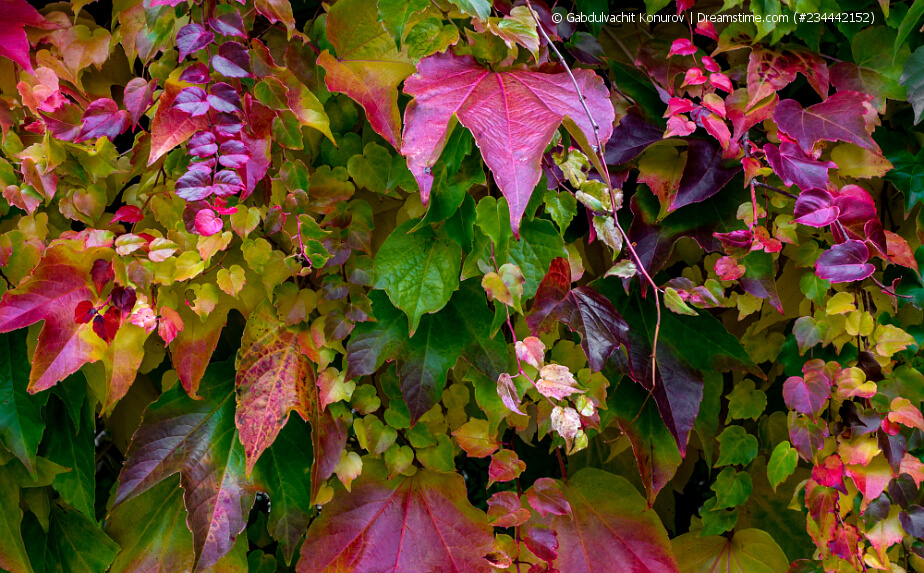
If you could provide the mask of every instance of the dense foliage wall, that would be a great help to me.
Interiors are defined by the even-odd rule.
[[[35,7],[23,0],[0,0],[0,569],[14,573],[185,572],[706,572],[924,571],[924,360],[917,354],[924,340],[924,132],[917,126],[924,115],[924,1],[854,0],[648,0],[635,6],[589,0],[551,6],[537,0],[340,0],[327,4],[278,0],[74,0]]]

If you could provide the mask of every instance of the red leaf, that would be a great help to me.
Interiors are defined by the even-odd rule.
[[[569,573],[593,573],[607,571],[617,571],[655,573],[676,573],[678,570],[667,534],[657,514],[648,508],[646,502],[624,478],[596,469],[584,468],[573,475],[561,489],[573,509],[573,517],[565,515],[534,516],[528,523],[545,525],[555,532],[558,543],[558,555],[551,565],[561,571]]]
[[[492,457],[488,472],[489,478],[488,489],[494,483],[511,481],[520,475],[526,468],[525,462],[521,461],[513,450],[502,449],[494,454]]]
[[[488,514],[488,518],[491,524],[496,527],[515,527],[523,524],[528,520],[530,513],[528,509],[522,507],[520,499],[515,492],[508,491],[494,494],[487,502],[489,507]]]
[[[251,59],[248,51],[240,42],[229,41],[219,45],[218,54],[212,56],[211,59],[212,68],[220,74],[228,78],[252,78],[251,65]]]
[[[104,315],[97,314],[93,319],[93,323],[92,327],[94,332],[108,345],[113,341],[121,325],[121,314],[119,310],[111,306]]]
[[[171,345],[171,357],[174,368],[185,390],[194,398],[197,394],[199,383],[204,374],[219,340],[221,332],[227,320],[228,307],[220,304],[203,320],[185,305],[181,305],[177,311],[181,320],[182,328],[177,334]],[[160,309],[163,318],[165,309]]]
[[[208,23],[211,29],[216,33],[227,36],[235,36],[247,39],[247,34],[245,30],[243,19],[241,15],[238,11],[226,12],[209,19]]]
[[[557,481],[550,478],[539,478],[527,492],[527,498],[531,507],[544,517],[550,514],[557,515],[566,515],[573,518],[572,509],[568,500],[565,496],[560,485]]]
[[[263,451],[271,445],[286,422],[290,411],[297,411],[307,422],[311,409],[318,405],[310,398],[318,393],[314,387],[314,373],[306,357],[301,353],[296,334],[279,321],[274,307],[268,301],[252,313],[247,322],[236,362],[237,409],[235,419],[246,458],[246,468],[248,476]]]
[[[817,414],[822,410],[831,394],[829,382],[822,372],[811,370],[805,373],[804,377],[792,376],[785,381],[783,387],[783,396],[788,407],[804,414]]]
[[[148,162],[149,167],[162,156],[185,141],[196,132],[204,130],[208,127],[208,119],[203,116],[195,117],[174,108],[173,103],[177,96],[184,87],[181,83],[168,80],[165,84],[165,88],[158,101],[158,108],[151,125],[151,147]]]
[[[528,549],[539,558],[550,563],[558,557],[558,552],[559,544],[556,532],[548,526],[537,524],[532,524],[524,527],[524,541]]]
[[[452,116],[470,130],[510,207],[511,225],[516,235],[528,201],[541,175],[541,154],[565,116],[569,116],[592,142],[594,132],[570,78],[566,73],[551,74],[520,70],[497,73],[481,66],[470,56],[459,57],[447,52],[424,58],[418,65],[418,72],[405,82],[405,92],[414,97],[405,114],[404,140],[400,152],[408,158],[408,167],[418,181],[423,201],[428,201],[433,181],[430,169],[437,161],[445,145],[448,126]],[[575,78],[599,129],[598,135],[601,142],[608,141],[612,132],[614,109],[602,79],[588,70],[574,70]]]
[[[128,112],[118,109],[117,105],[112,99],[103,98],[90,103],[82,117],[82,125],[75,142],[79,142],[104,136],[112,140],[127,129],[130,123],[130,118]]]
[[[722,149],[712,141],[700,139],[690,139],[688,143],[688,154],[677,192],[668,210],[671,212],[689,204],[701,202],[718,193],[741,169],[740,162],[725,161]]]
[[[332,573],[344,571],[355,573],[390,573],[418,571],[440,571],[444,573],[486,573],[492,570],[484,558],[493,548],[493,536],[485,514],[471,506],[467,499],[465,484],[460,474],[419,470],[411,477],[399,476],[387,481],[387,468],[378,460],[366,459],[361,476],[353,483],[351,493],[339,492],[310,526],[297,567],[298,573]]]
[[[670,57],[676,54],[683,55],[691,55],[696,53],[697,49],[690,39],[686,38],[678,38],[672,44],[667,57]]]
[[[203,116],[208,113],[210,107],[205,90],[192,86],[183,88],[179,93],[173,103],[173,108],[188,114],[194,117]]]
[[[131,118],[131,127],[134,129],[142,115],[149,109],[153,102],[153,92],[158,84],[156,79],[149,82],[141,78],[134,78],[126,84],[123,96],[123,103]]]
[[[126,315],[131,313],[135,305],[137,298],[136,291],[132,288],[127,288],[117,285],[111,290],[110,301],[112,305]]]
[[[871,137],[872,126],[868,116],[877,117],[868,102],[870,97],[856,92],[839,92],[822,102],[804,109],[797,101],[790,99],[782,101],[776,107],[773,116],[782,132],[795,139],[806,153],[810,153],[816,141],[846,141],[876,152],[880,151],[878,146]]]
[[[74,320],[80,324],[85,324],[90,322],[96,314],[96,310],[91,301],[88,300],[82,301],[76,306]]]
[[[165,345],[169,345],[172,342],[179,332],[183,330],[184,326],[182,319],[176,311],[169,307],[162,307],[160,311],[161,318],[158,324],[158,333],[164,341]]]
[[[815,227],[824,227],[836,221],[840,214],[840,209],[835,203],[832,195],[824,189],[813,189],[802,192],[796,201],[794,210],[795,222]]]
[[[143,214],[140,208],[132,205],[127,205],[118,209],[112,218],[111,223],[115,223],[121,221],[132,224],[139,222],[144,218]]]
[[[0,301],[0,333],[23,328],[43,320],[44,325],[39,335],[28,388],[31,393],[45,390],[76,371],[86,363],[98,360],[105,351],[105,345],[90,329],[75,321],[77,305],[88,300],[96,300],[96,293],[91,282],[89,270],[93,262],[111,254],[111,250],[97,247],[77,251],[67,243],[50,246],[38,265],[29,277],[16,288],[5,293]]]
[[[34,71],[29,57],[30,45],[23,27],[27,26],[45,29],[52,29],[58,27],[43,17],[37,10],[24,0],[5,0],[3,6],[3,23],[0,27],[0,55],[12,60],[34,75]]]
[[[197,133],[190,138],[187,148],[190,155],[200,158],[207,158],[216,154],[219,148],[216,142],[214,134],[208,131],[203,131]]]
[[[93,264],[90,271],[91,278],[98,294],[102,294],[103,290],[108,283],[114,279],[114,271],[111,261],[104,259],[97,259]]]
[[[232,113],[242,111],[240,95],[233,87],[226,83],[222,82],[211,85],[209,89],[209,94],[206,98],[211,108],[217,111],[227,113]]]
[[[796,144],[789,142],[782,142],[779,148],[772,144],[766,144],[763,149],[772,169],[783,181],[786,186],[797,185],[803,191],[814,189],[825,190],[829,181],[828,169],[836,169],[837,165],[830,161],[817,161],[806,155]]]

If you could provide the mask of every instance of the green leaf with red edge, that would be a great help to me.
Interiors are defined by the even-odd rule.
[[[129,573],[139,571],[150,573],[171,573],[191,570],[195,560],[192,535],[186,524],[186,511],[183,500],[183,490],[178,476],[165,479],[144,493],[117,506],[111,513],[106,523],[106,533],[122,548],[111,566],[110,573]]]
[[[397,103],[398,85],[414,72],[414,67],[405,50],[399,51],[394,40],[378,20],[378,10],[375,2],[364,0],[347,0],[336,4],[328,11],[326,32],[327,38],[336,51],[336,57],[326,50],[318,57],[318,64],[326,70],[325,81],[329,91],[345,93],[364,108],[371,127],[396,148],[401,147],[401,119]]]
[[[853,62],[839,62],[831,67],[831,80],[838,91],[855,91],[870,95],[872,104],[880,114],[885,112],[886,99],[906,100],[906,90],[898,81],[902,72],[902,66],[910,54],[909,46],[903,45],[901,50],[896,53],[897,60],[893,62],[891,48],[895,44],[896,32],[886,25],[867,28],[856,33],[851,40],[851,50]]]
[[[295,411],[306,421],[315,405],[314,372],[307,358],[300,350],[297,333],[278,320],[276,309],[270,301],[265,301],[248,318],[235,364],[237,399],[235,421],[246,457],[246,470],[249,475],[260,456],[273,442],[287,421],[290,412]]]
[[[29,371],[26,337],[21,335],[3,334],[0,338],[0,443],[20,460],[25,468],[34,476],[36,471],[36,456],[45,428],[41,410],[48,398],[48,393],[42,393],[35,396],[27,394]]]
[[[561,488],[571,507],[573,516],[549,514],[544,517],[534,514],[526,526],[547,526],[556,534],[558,545],[558,556],[552,563],[558,570],[570,573],[602,573],[612,571],[615,563],[623,570],[644,573],[670,573],[678,570],[665,529],[656,513],[648,508],[645,500],[626,479],[594,468],[584,468],[575,473]]]
[[[417,65],[417,72],[405,82],[405,92],[415,98],[405,111],[405,127],[401,153],[408,158],[408,167],[418,182],[424,204],[428,201],[433,181],[431,170],[442,152],[453,117],[471,131],[485,161],[509,204],[511,225],[515,235],[519,234],[520,223],[532,193],[541,177],[541,155],[566,115],[585,133],[593,135],[594,131],[568,73],[547,74],[529,70],[520,70],[497,73],[481,66],[470,56],[457,56],[447,52],[425,58]],[[607,91],[600,77],[586,70],[575,70],[574,75],[598,128],[597,135],[602,143],[610,139],[615,113]]]
[[[398,476],[388,481],[386,466],[377,460],[367,459],[361,475],[352,485],[351,492],[339,491],[309,529],[296,570],[300,573],[396,573],[406,571],[440,570],[446,573],[486,573],[492,570],[483,557],[492,549],[493,537],[485,513],[471,506],[467,499],[465,484],[460,474],[418,470],[412,477]]]
[[[191,399],[179,385],[166,392],[145,410],[141,425],[134,435],[121,472],[114,502],[114,508],[138,496],[170,476],[180,473],[185,505],[191,509],[185,521],[193,535],[196,558],[196,572],[206,570],[231,550],[235,539],[245,527],[247,514],[254,500],[252,489],[245,476],[245,456],[234,425],[234,364],[230,361],[211,365],[201,384],[201,400]]]
[[[744,290],[760,299],[767,299],[776,310],[783,314],[783,307],[777,291],[773,258],[770,254],[763,251],[753,251],[738,261],[745,267],[745,275],[738,280]]]
[[[823,102],[804,108],[795,100],[789,99],[781,101],[774,110],[773,117],[782,132],[796,140],[806,153],[811,153],[814,144],[819,141],[845,141],[875,152],[880,152],[878,145],[872,140],[871,133],[874,126],[871,121],[877,115],[869,103],[870,96],[853,91],[843,91],[835,94]]]
[[[676,442],[664,423],[655,403],[648,399],[648,393],[639,385],[626,380],[610,391],[610,396],[607,402],[608,409],[607,414],[613,415],[619,427],[629,439],[646,492],[648,504],[652,505],[661,489],[667,485],[674,476],[682,461]]]
[[[755,528],[733,532],[732,537],[718,536],[701,537],[695,532],[687,533],[673,540],[672,546],[682,573],[704,573],[714,571],[720,571],[728,573],[775,573],[789,570],[789,561],[777,542],[766,532]]]
[[[87,300],[97,301],[97,295],[90,276],[90,270],[95,260],[111,258],[113,253],[109,248],[93,247],[77,250],[72,244],[60,243],[47,248],[41,261],[29,277],[15,289],[6,292],[0,302],[0,332],[9,332],[44,320],[44,325],[40,334],[30,376],[28,391],[32,393],[46,390],[76,371],[85,363],[99,360],[106,351],[106,344],[92,330],[92,325],[75,323],[75,309],[80,302]]]
[[[289,0],[255,0],[254,5],[256,11],[268,19],[272,23],[280,22],[285,26],[290,37],[295,30],[295,21],[291,4]]]
[[[279,542],[283,554],[287,562],[291,562],[296,548],[309,524],[314,507],[311,503],[311,467],[312,451],[309,425],[301,420],[294,418],[282,429],[273,444],[263,454],[254,469],[254,480],[270,497],[272,508],[267,521],[267,529],[271,536]]]
[[[162,156],[187,140],[195,133],[208,128],[208,116],[193,116],[180,110],[173,108],[173,103],[177,96],[184,88],[193,85],[186,83],[167,80],[164,89],[157,101],[157,109],[151,124],[151,139],[148,166],[152,165]]]

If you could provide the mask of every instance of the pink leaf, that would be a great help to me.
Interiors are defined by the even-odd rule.
[[[436,162],[445,146],[448,124],[453,115],[470,130],[510,207],[511,225],[516,235],[528,201],[540,177],[541,154],[565,116],[570,117],[590,140],[594,141],[594,127],[589,121],[567,73],[549,74],[526,70],[520,70],[497,73],[481,66],[470,56],[459,57],[447,52],[423,59],[418,65],[418,72],[405,81],[405,92],[414,97],[405,114],[404,140],[400,151],[408,158],[408,165],[419,184],[423,201],[428,201],[433,181],[430,169]],[[615,112],[601,78],[589,71],[577,69],[574,74],[599,130],[599,140],[604,143],[611,135]]]
[[[149,82],[141,78],[133,78],[125,87],[123,98],[124,105],[131,118],[131,127],[134,129],[142,115],[149,109],[153,102],[153,92],[157,85],[156,79]]]
[[[776,174],[781,178],[786,186],[797,185],[803,192],[812,189],[826,190],[829,179],[827,169],[836,169],[837,165],[830,161],[817,161],[806,155],[796,144],[789,142],[782,142],[779,148],[772,144],[766,144],[763,149],[767,156],[768,161]]]
[[[833,196],[824,189],[810,189],[802,193],[796,201],[794,210],[795,222],[814,227],[824,227],[834,222],[838,217],[840,213],[839,207],[835,205]]]
[[[210,209],[202,209],[197,214],[195,220],[195,228],[202,236],[210,236],[220,232],[223,227],[223,223],[221,219],[215,215],[214,211]]]
[[[132,205],[127,205],[118,209],[112,218],[111,223],[122,221],[133,224],[143,220],[143,214],[140,208]]]
[[[776,107],[773,116],[782,132],[795,139],[806,153],[810,153],[816,141],[845,141],[879,153],[879,148],[870,135],[872,128],[868,119],[869,112],[875,117],[875,113],[869,105],[869,96],[849,91],[836,93],[825,101],[804,109],[797,101],[790,99],[782,101]]]
[[[130,123],[129,113],[119,109],[116,103],[107,97],[92,102],[87,108],[83,115],[81,128],[75,142],[79,142],[104,136],[111,140],[126,130]]]

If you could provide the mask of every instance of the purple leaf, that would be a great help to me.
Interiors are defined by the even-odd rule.
[[[604,146],[604,159],[608,165],[627,163],[639,155],[652,143],[662,140],[664,132],[664,127],[648,120],[637,107],[632,106],[614,129],[612,135]]]
[[[803,191],[814,189],[826,190],[829,180],[827,169],[837,168],[836,163],[829,161],[824,162],[815,160],[805,154],[796,144],[789,142],[784,142],[778,147],[772,144],[766,144],[763,148],[772,169],[783,181],[787,187],[795,184]]]
[[[246,48],[241,43],[230,41],[224,43],[219,47],[218,54],[213,56],[211,60],[212,68],[217,72],[228,78],[235,78],[254,77],[250,70],[251,66],[250,56]]]
[[[869,252],[866,244],[860,241],[851,239],[841,244],[834,246],[819,257],[815,264],[816,275],[820,278],[836,283],[858,281],[866,278],[873,274],[875,266],[867,262],[869,258]]]
[[[190,138],[187,146],[189,154],[201,158],[212,157],[218,150],[214,135],[210,132],[198,132]]]
[[[245,39],[248,37],[244,27],[244,23],[241,14],[236,11],[227,12],[213,18],[209,19],[208,23],[210,27],[215,33],[227,36],[237,36]]]
[[[197,201],[202,200],[210,196],[213,191],[210,182],[210,175],[208,171],[200,169],[191,169],[176,181],[176,194],[187,201]]]
[[[214,34],[195,22],[182,27],[177,34],[176,42],[179,53],[179,61],[184,60],[186,56],[206,47],[214,40]]]
[[[173,108],[189,114],[194,117],[202,116],[208,113],[210,107],[207,99],[206,93],[202,88],[196,87],[186,87],[180,91],[173,103]]]
[[[790,408],[804,414],[817,414],[822,410],[831,393],[828,382],[823,373],[816,371],[805,372],[805,377],[794,376],[787,379],[783,386],[783,394],[786,405]]]
[[[794,210],[795,222],[814,227],[824,227],[834,222],[840,214],[840,209],[835,205],[833,196],[828,191],[821,189],[813,189],[804,192],[797,198]]]
[[[199,84],[205,84],[210,80],[209,69],[205,64],[200,63],[196,63],[184,69],[180,76],[180,81],[185,82]]]
[[[237,168],[241,167],[247,163],[251,156],[250,152],[246,146],[241,142],[237,140],[229,140],[221,145],[221,154],[219,158],[219,163],[226,167],[233,168]]]
[[[124,105],[131,118],[131,128],[135,128],[141,116],[149,109],[153,102],[153,92],[158,84],[156,79],[149,82],[141,78],[133,78],[126,86],[124,90],[123,99]]]
[[[690,139],[688,143],[687,159],[677,193],[669,209],[672,211],[689,204],[702,202],[720,191],[741,169],[740,162],[727,163],[723,158],[723,152],[720,146],[712,140]]]
[[[913,505],[906,511],[902,511],[899,515],[899,520],[905,532],[914,537],[919,538],[924,538],[924,508],[918,505]]]
[[[242,130],[242,122],[235,114],[219,113],[212,119],[213,130],[217,135],[228,138],[234,137]]]
[[[198,211],[195,217],[195,228],[198,233],[204,236],[210,236],[221,232],[223,225],[222,220],[216,216],[213,210],[208,208]]]
[[[52,112],[41,112],[47,128],[55,138],[64,141],[74,141],[81,131],[81,110],[79,106],[67,103],[56,110]]]
[[[222,170],[215,174],[214,179],[214,183],[212,187],[214,194],[220,197],[226,197],[232,195],[241,191],[244,187],[243,183],[239,176],[234,172],[229,170]]]
[[[207,100],[212,108],[219,112],[232,113],[241,111],[241,100],[239,95],[235,89],[226,83],[221,83],[213,84],[209,89],[209,93]]]
[[[126,130],[131,122],[127,111],[117,109],[117,105],[112,99],[103,98],[94,101],[87,108],[82,117],[80,131],[74,142],[78,143],[90,139],[105,136],[111,140]]]
[[[816,141],[846,141],[867,149],[878,152],[879,148],[870,136],[869,125],[866,118],[868,113],[876,114],[868,104],[870,97],[853,91],[842,91],[830,96],[827,100],[804,109],[797,101],[789,99],[781,101],[776,107],[773,116],[781,131],[795,139],[806,153],[810,153]]]

